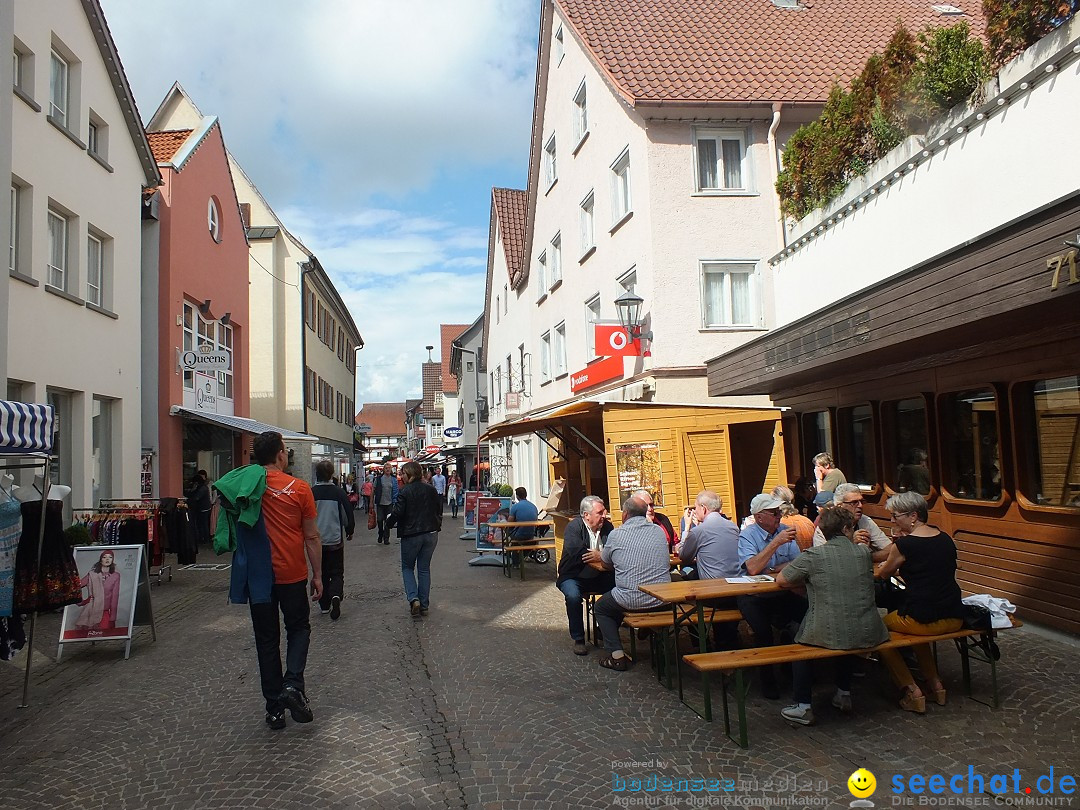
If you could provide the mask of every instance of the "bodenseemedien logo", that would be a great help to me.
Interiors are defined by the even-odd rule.
[[[872,808],[876,805],[868,799],[876,791],[877,783],[874,774],[865,768],[861,768],[850,774],[847,784],[850,793],[856,799],[848,805],[853,808]]]

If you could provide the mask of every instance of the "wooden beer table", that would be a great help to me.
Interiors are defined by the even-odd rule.
[[[521,541],[515,544],[506,537],[508,531],[517,528],[536,528],[548,526],[554,530],[554,520],[536,520],[534,521],[494,521],[483,524],[491,530],[499,529],[503,532],[502,549],[501,555],[504,575],[511,578],[514,567],[519,569],[520,577],[524,580],[524,560],[526,552],[544,549],[553,551],[556,547],[554,542],[538,538],[534,541]]]

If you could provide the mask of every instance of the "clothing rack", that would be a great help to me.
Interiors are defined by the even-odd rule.
[[[111,519],[126,515],[134,517],[158,517],[160,512],[160,498],[140,498],[132,499],[110,498],[99,499],[99,505],[96,509],[92,507],[73,509],[73,516],[77,517],[89,513],[88,519]],[[149,570],[150,577],[156,577],[156,584],[161,585],[163,576],[167,576],[170,582],[172,578],[172,565],[162,563],[156,571]],[[177,499],[183,502],[183,508],[187,508],[185,499]],[[164,560],[164,551],[161,558]]]
[[[0,401],[0,470],[27,469],[38,469],[42,471],[41,513],[38,530],[35,570],[35,577],[40,570],[46,520],[46,508],[51,485],[51,456],[53,445],[54,409],[48,405]],[[30,630],[26,646],[27,654],[21,708],[29,708],[29,688],[37,614],[36,606],[31,615]]]

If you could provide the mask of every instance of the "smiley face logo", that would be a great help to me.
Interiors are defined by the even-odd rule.
[[[864,768],[860,768],[851,774],[847,783],[850,793],[857,798],[866,798],[872,795],[876,788],[876,778],[870,771]]]

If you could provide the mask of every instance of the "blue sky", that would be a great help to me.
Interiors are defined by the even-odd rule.
[[[337,285],[367,344],[359,356],[357,403],[400,400],[421,394],[420,364],[426,357],[425,344],[439,345],[439,323],[471,323],[482,310],[491,186],[525,187],[540,0],[336,0],[100,0],[144,120],[150,117],[174,81],[179,81],[204,114],[219,116],[229,149],[287,226],[316,254]]]

